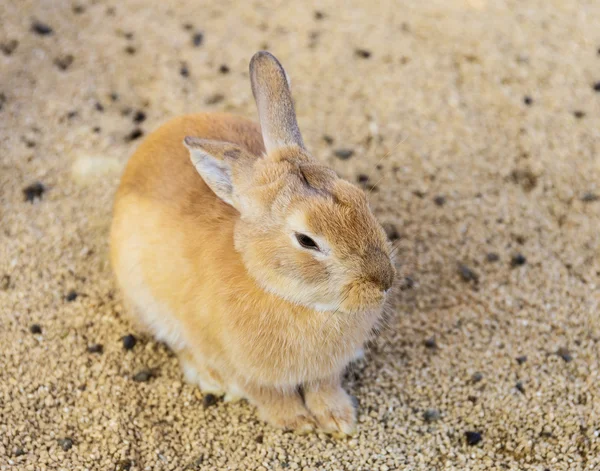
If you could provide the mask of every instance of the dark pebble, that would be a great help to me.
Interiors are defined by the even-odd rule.
[[[230,68],[227,65],[223,64],[219,67],[219,72],[222,74],[228,74],[230,72]]]
[[[44,23],[38,21],[34,21],[32,24],[31,29],[36,34],[44,36],[53,34],[53,29],[48,25]]]
[[[137,373],[133,376],[133,380],[137,382],[148,382],[154,375],[152,371],[147,369],[141,371]]]
[[[477,372],[473,374],[471,378],[472,382],[476,384],[477,383],[483,380],[483,375],[481,372]]]
[[[29,329],[32,334],[40,334],[42,333],[42,329],[40,325],[38,324],[32,324]]]
[[[133,130],[125,137],[125,142],[130,142],[135,140],[139,138],[144,134],[142,130],[139,128],[137,128]]]
[[[334,139],[332,136],[328,135],[323,135],[323,140],[327,145],[331,145],[334,143]]]
[[[442,206],[446,203],[446,198],[443,196],[439,195],[434,198],[434,202],[436,205],[441,207]]]
[[[371,52],[368,50],[359,48],[355,50],[355,55],[360,58],[367,59],[371,57]]]
[[[10,288],[11,280],[11,276],[9,275],[3,275],[0,281],[0,290],[6,291],[7,290]]]
[[[210,105],[212,105],[217,104],[221,102],[225,99],[224,95],[219,93],[216,93],[206,98],[205,103],[205,104]]]
[[[206,409],[216,404],[217,402],[217,398],[215,395],[211,394],[207,394],[203,396],[203,405],[204,409]]]
[[[193,35],[192,39],[193,45],[196,47],[200,46],[202,44],[204,37],[203,33],[201,32],[197,32]]]
[[[114,92],[110,94],[111,101],[115,102],[118,101],[119,95],[115,92]]]
[[[365,183],[369,181],[369,176],[364,174],[359,174],[357,177],[357,182],[360,183]]]
[[[262,444],[264,440],[264,436],[262,434],[255,437],[255,442],[259,444]]]
[[[92,129],[94,133],[98,133],[97,134],[101,132],[101,128],[99,127],[95,127]]]
[[[482,437],[481,433],[473,431],[466,431],[465,434],[466,440],[468,445],[472,446],[476,445],[482,441]]]
[[[436,342],[435,337],[430,337],[424,341],[424,346],[429,349],[437,349],[438,347],[437,343]]]
[[[191,31],[194,27],[193,24],[189,23],[185,23],[184,25],[183,23],[183,29],[187,31]]]
[[[67,117],[68,119],[72,119],[76,117],[78,114],[78,112],[76,111],[70,111],[69,113],[68,111]]]
[[[439,411],[435,409],[426,409],[423,414],[423,418],[426,422],[430,423],[439,420],[441,416]]]
[[[69,291],[65,298],[67,302],[71,302],[77,299],[78,295],[78,293],[74,290],[70,290],[72,291]]]
[[[134,36],[134,33],[130,32],[126,32],[125,34],[124,32],[124,37],[128,40],[132,40]]]
[[[118,462],[115,471],[128,471],[132,468],[133,464],[133,463],[130,459],[125,459]]]
[[[130,55],[134,55],[137,51],[135,47],[130,45],[125,48],[125,52]]]
[[[26,454],[25,450],[21,448],[17,448],[14,453],[15,458],[16,457],[19,457],[24,455]]]
[[[529,96],[525,96],[523,99],[524,104],[528,106],[531,106],[533,103],[533,99]]]
[[[515,254],[511,259],[511,266],[514,267],[521,266],[525,265],[527,261],[526,257],[521,254]]]
[[[15,51],[18,46],[18,41],[13,39],[14,40],[9,40],[0,44],[0,49],[6,56],[10,56]]]
[[[126,350],[132,350],[135,346],[137,342],[137,340],[135,336],[131,334],[128,334],[122,338],[123,348]]]
[[[574,117],[578,119],[581,119],[585,117],[585,112],[578,110],[577,110],[573,112]]]
[[[134,114],[133,118],[133,122],[137,123],[141,123],[145,121],[146,119],[146,115],[144,111],[139,110]]]
[[[87,350],[89,353],[102,354],[104,350],[102,344],[93,344],[89,346],[88,345]]]
[[[477,396],[471,395],[470,394],[467,398],[470,403],[476,404],[478,399]]]
[[[74,60],[74,59],[73,55],[69,54],[66,55],[55,59],[54,64],[62,71],[66,71],[72,64]]]
[[[100,112],[102,112],[104,111],[104,107],[100,102],[96,102],[95,105],[95,109]]]
[[[67,438],[58,439],[58,443],[61,448],[65,451],[69,451],[73,446],[73,441],[72,439],[67,437]]]
[[[516,358],[517,363],[520,365],[524,364],[527,360],[527,356],[523,355]]]
[[[595,202],[600,200],[600,196],[595,193],[591,192],[585,192],[581,197],[581,201],[584,202]]]
[[[180,69],[180,75],[185,78],[189,77],[190,73],[187,64],[183,63],[182,62]]]
[[[347,160],[353,156],[354,154],[354,150],[345,148],[341,148],[334,151],[334,155],[338,158],[342,160]]]
[[[463,264],[459,264],[458,267],[458,272],[462,280],[466,282],[471,282],[478,283],[479,279],[479,277],[477,273],[467,266]]]
[[[319,11],[315,11],[314,14],[314,18],[317,20],[321,20],[325,18],[325,16],[323,12]]]
[[[500,258],[498,254],[493,252],[491,252],[486,255],[486,260],[491,263],[497,262],[499,259]]]
[[[25,201],[32,202],[37,198],[41,199],[46,189],[44,185],[40,182],[36,182],[28,186],[23,189],[23,193],[25,198]]]
[[[596,82],[593,86],[593,90],[597,92],[600,92],[600,81]]]
[[[393,242],[399,239],[400,235],[395,225],[391,223],[383,223],[382,226],[389,240]]]
[[[77,14],[81,14],[85,12],[85,10],[84,6],[80,5],[74,5],[72,9],[73,13]]]
[[[525,388],[522,381],[517,381],[516,385],[515,386],[518,391],[523,394],[525,394]]]
[[[557,350],[556,354],[561,357],[564,361],[568,363],[572,361],[574,359],[573,358],[570,352],[567,348],[563,347],[562,347]]]

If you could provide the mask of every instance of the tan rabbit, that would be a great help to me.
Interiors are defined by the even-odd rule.
[[[258,52],[250,62],[250,77],[261,125],[228,114],[206,113],[176,118],[150,135],[128,162],[116,198],[111,238],[112,262],[120,288],[133,318],[157,339],[165,342],[177,353],[186,379],[207,393],[226,394],[226,400],[242,397],[256,405],[262,418],[275,426],[304,432],[317,428],[340,436],[355,432],[356,414],[351,398],[341,387],[341,375],[377,322],[395,275],[387,237],[371,212],[363,192],[314,159],[305,148],[298,126],[286,74],[277,59],[267,52]]]

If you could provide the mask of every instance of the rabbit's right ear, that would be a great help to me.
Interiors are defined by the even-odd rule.
[[[285,71],[277,59],[267,51],[260,51],[254,55],[250,63],[250,76],[253,94],[257,105],[259,117],[265,148],[268,153],[285,146],[297,146],[305,150],[303,140],[297,122],[292,98],[289,86],[289,79]]]

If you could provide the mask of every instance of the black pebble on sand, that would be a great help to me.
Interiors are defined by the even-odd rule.
[[[227,65],[223,64],[219,67],[219,72],[222,74],[228,74],[230,72],[230,68]]]
[[[44,185],[40,182],[36,182],[28,186],[23,189],[23,193],[25,198],[25,201],[32,202],[37,198],[41,199],[46,189]]]
[[[183,63],[180,68],[180,75],[185,78],[189,77],[190,73],[187,64]]]
[[[523,355],[516,358],[517,363],[520,365],[524,364],[527,360],[527,356]]]
[[[531,106],[533,103],[533,99],[529,96],[525,96],[523,99],[524,104],[528,106]]]
[[[586,203],[599,201],[600,200],[600,196],[595,193],[591,192],[585,192],[581,197],[581,201]]]
[[[483,374],[480,372],[476,372],[472,375],[471,379],[473,383],[478,383],[483,380]]]
[[[67,437],[65,438],[58,439],[58,443],[61,448],[65,451],[69,451],[73,446],[73,439]]]
[[[204,409],[206,409],[216,404],[218,399],[215,395],[211,394],[205,394],[203,397],[203,405]]]
[[[345,148],[340,148],[342,149],[337,149],[334,151],[334,155],[341,160],[347,160],[353,156],[354,152],[354,150]]]
[[[331,145],[334,143],[334,139],[332,136],[328,135],[323,135],[323,140],[327,145]]]
[[[574,117],[578,119],[581,119],[585,117],[585,112],[578,110],[577,110],[573,112]]]
[[[515,386],[518,391],[523,394],[525,394],[525,388],[522,381],[517,381],[516,385]]]
[[[511,259],[511,265],[512,267],[516,267],[525,265],[527,261],[526,257],[521,254],[515,254]]]
[[[438,347],[435,337],[430,337],[424,341],[424,346],[429,349],[437,349]]]
[[[203,33],[199,32],[197,32],[193,35],[192,39],[193,45],[196,47],[200,46],[202,44],[204,37]]]
[[[142,130],[139,128],[137,128],[133,130],[125,137],[125,142],[130,142],[135,140],[139,138],[144,134]]]
[[[12,39],[2,43],[0,43],[0,49],[6,56],[10,56],[17,49],[18,45],[19,44],[17,40]]]
[[[264,436],[262,434],[255,437],[255,442],[259,444],[262,444],[264,440]]]
[[[137,342],[137,340],[135,336],[131,334],[128,334],[122,338],[123,346],[124,350],[132,350],[135,346]]]
[[[568,363],[572,361],[574,359],[573,358],[570,352],[567,348],[563,347],[562,347],[557,350],[557,355],[561,357],[564,361]]]
[[[19,457],[24,455],[26,454],[25,450],[21,448],[17,448],[14,453],[15,458],[16,457]]]
[[[324,19],[325,16],[323,12],[319,11],[315,11],[314,13],[314,17],[316,20],[320,20]]]
[[[72,290],[68,292],[68,293],[65,297],[65,298],[67,302],[71,302],[77,299],[78,295],[78,294],[76,291]]]
[[[136,382],[148,382],[154,375],[154,374],[151,370],[145,369],[147,370],[142,370],[137,373],[133,376],[133,380]]]
[[[491,252],[486,255],[486,260],[491,263],[497,262],[499,259],[500,258],[498,254],[493,252]]]
[[[31,29],[33,32],[39,35],[44,36],[53,34],[53,28],[48,25],[42,22],[38,21],[34,21],[32,24]]]
[[[429,423],[434,422],[440,419],[441,415],[439,411],[435,409],[427,409],[423,414],[423,419],[427,422]]]
[[[133,462],[129,459],[125,459],[120,461],[119,462],[116,467],[116,471],[129,471],[132,467],[133,466]]]
[[[359,174],[357,177],[357,182],[360,183],[365,183],[369,181],[369,176],[364,174]]]
[[[141,123],[145,121],[146,119],[146,114],[142,110],[138,110],[134,115],[133,118],[133,122],[137,123]]]
[[[89,346],[88,345],[87,350],[89,353],[102,354],[104,350],[102,344],[93,344]]]
[[[102,112],[104,111],[104,107],[100,102],[96,102],[95,105],[95,109],[100,112]]]
[[[472,282],[476,283],[479,281],[479,277],[477,273],[475,272],[465,264],[459,264],[458,267],[458,272],[462,280],[466,282]]]
[[[360,48],[355,50],[355,55],[360,58],[367,59],[371,57],[371,53],[370,51],[365,49]]]
[[[476,445],[482,441],[482,436],[480,432],[472,431],[466,431],[465,434],[466,440],[468,445],[472,446]]]
[[[593,90],[597,92],[600,92],[600,81],[596,82],[593,86]]]
[[[436,205],[441,207],[442,206],[446,203],[446,198],[443,196],[439,195],[434,198],[434,202]]]
[[[55,65],[62,71],[66,71],[72,64],[74,60],[74,56],[70,54],[60,57],[56,58],[54,62]]]
[[[40,325],[38,324],[32,324],[29,329],[32,334],[40,334],[42,333],[42,329]]]

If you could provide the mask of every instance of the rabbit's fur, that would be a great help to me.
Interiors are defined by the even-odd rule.
[[[261,125],[228,114],[208,113],[176,118],[149,135],[129,161],[116,197],[111,237],[111,257],[116,277],[132,317],[153,336],[167,343],[177,353],[186,379],[208,393],[226,394],[226,399],[244,397],[256,405],[262,417],[275,426],[307,432],[315,427],[337,434],[351,434],[355,429],[355,412],[352,400],[341,386],[341,375],[379,319],[386,296],[395,276],[388,239],[370,210],[363,192],[314,159],[306,150],[297,125],[287,78],[279,62],[268,52],[258,52],[250,63],[250,76]]]

